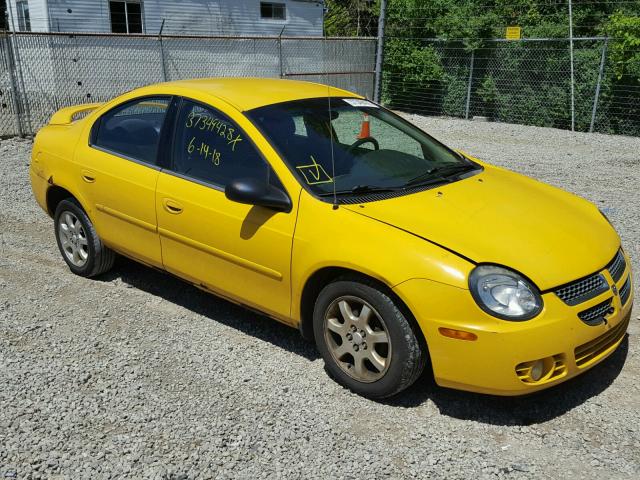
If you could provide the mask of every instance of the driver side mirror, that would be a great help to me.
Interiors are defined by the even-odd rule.
[[[254,178],[235,179],[225,186],[225,195],[227,199],[239,203],[260,206],[287,213],[292,210],[291,200],[285,192],[265,181]]]

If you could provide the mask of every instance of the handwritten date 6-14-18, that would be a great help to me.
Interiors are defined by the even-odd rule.
[[[195,137],[192,137],[187,147],[187,153],[192,154],[195,150],[202,157],[206,160],[210,159],[213,164],[217,166],[219,165],[221,160],[221,156],[220,152],[216,149],[212,149],[206,142],[202,142],[198,145]]]

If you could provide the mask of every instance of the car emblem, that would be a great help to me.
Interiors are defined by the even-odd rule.
[[[618,290],[616,286],[617,285],[613,285],[612,284],[611,289],[614,295],[618,295]]]

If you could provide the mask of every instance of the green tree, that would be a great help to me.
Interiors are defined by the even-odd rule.
[[[562,0],[388,0],[383,73],[383,100],[393,107],[429,113],[461,116],[465,114],[471,52],[475,58],[471,91],[470,114],[490,116],[501,121],[569,128],[571,115],[568,1]],[[573,37],[609,36],[607,58],[598,109],[597,126],[604,131],[640,134],[640,0],[573,1]],[[583,130],[589,129],[603,41],[574,41],[575,101],[576,127]],[[326,33],[332,35],[376,35],[379,2],[357,2],[353,0],[327,0],[329,11],[326,21]],[[557,41],[495,42],[490,39],[504,38],[506,27],[520,25],[523,38],[559,39]]]
[[[329,36],[373,36],[377,34],[377,24],[379,9],[379,0],[325,0],[325,7],[327,10],[325,17],[325,34]]]

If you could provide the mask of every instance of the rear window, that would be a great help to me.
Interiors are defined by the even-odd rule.
[[[157,153],[161,130],[171,99],[167,97],[147,97],[132,101],[114,108],[102,116],[96,124],[92,133],[92,146],[100,148],[112,153],[146,163],[156,164]]]

